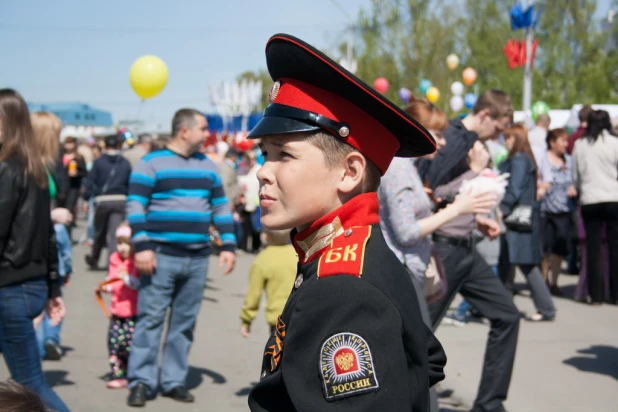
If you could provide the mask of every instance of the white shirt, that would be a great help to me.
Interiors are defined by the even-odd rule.
[[[540,127],[536,127],[528,132],[528,136],[529,142],[532,148],[539,148],[547,151],[547,146],[546,139],[548,130]]]
[[[538,173],[538,182],[551,182],[552,180],[551,164],[549,160],[548,153],[548,149],[542,149],[537,146],[531,146],[537,167]]]
[[[578,139],[575,144],[573,153],[574,169],[574,180],[580,194],[580,200],[583,205],[611,202],[618,202],[618,137],[611,135],[608,131],[604,131],[593,144],[585,137]]]
[[[248,172],[246,175],[238,177],[239,182],[243,190],[245,198],[245,210],[248,212],[254,212],[257,208],[259,204],[259,182],[257,176],[257,172],[262,166],[256,163]]]

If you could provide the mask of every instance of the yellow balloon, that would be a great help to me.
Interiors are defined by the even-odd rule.
[[[168,70],[166,64],[158,57],[149,55],[138,58],[131,67],[130,72],[130,82],[133,89],[136,94],[143,99],[148,99],[156,96],[165,88],[168,78]]]
[[[427,99],[432,103],[434,103],[438,101],[440,97],[440,92],[438,88],[433,86],[427,90],[426,95]]]
[[[447,67],[451,70],[455,70],[459,65],[460,61],[459,57],[455,54],[449,54],[446,59]]]

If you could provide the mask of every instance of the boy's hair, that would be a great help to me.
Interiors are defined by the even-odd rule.
[[[5,382],[0,382],[0,412],[47,412],[48,410],[38,396],[24,386],[10,380]]]
[[[264,232],[266,242],[265,243],[269,246],[281,246],[286,245],[290,243],[290,230],[273,230],[265,229]]]
[[[507,93],[501,90],[493,89],[489,89],[482,93],[478,99],[472,110],[473,115],[485,110],[489,110],[490,116],[493,119],[500,119],[504,117],[512,117],[514,112],[510,97]]]
[[[318,131],[307,136],[307,141],[317,147],[323,152],[327,168],[331,169],[340,165],[346,155],[352,152],[360,153],[358,150],[326,132]],[[367,165],[361,187],[361,193],[377,192],[381,179],[381,173],[378,167],[364,155]]]

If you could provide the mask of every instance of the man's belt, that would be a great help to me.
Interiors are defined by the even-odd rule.
[[[459,247],[463,247],[468,249],[472,249],[476,243],[472,237],[461,238],[449,237],[436,234],[432,234],[432,240],[437,243],[444,243]]]
[[[105,202],[112,202],[127,201],[127,197],[126,195],[118,194],[113,194],[109,195],[100,195],[94,198],[95,204],[97,204]]]

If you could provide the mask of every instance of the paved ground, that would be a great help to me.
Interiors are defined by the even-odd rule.
[[[515,369],[507,406],[510,411],[615,411],[618,385],[618,307],[590,307],[565,299],[557,299],[558,319],[555,323],[536,324],[522,323]],[[213,260],[209,271],[208,284],[198,320],[195,341],[190,357],[189,385],[198,400],[195,404],[183,405],[161,397],[147,404],[147,411],[203,411],[224,412],[247,411],[246,400],[249,389],[258,378],[263,347],[268,331],[261,313],[255,323],[253,336],[244,340],[239,334],[238,313],[242,303],[252,256],[239,256],[236,272],[224,277]],[[93,289],[106,273],[86,271],[83,263],[84,247],[77,246],[74,251],[76,272],[65,294],[69,313],[63,331],[63,344],[68,352],[60,362],[44,361],[44,368],[51,384],[73,411],[124,411],[133,410],[125,406],[127,391],[108,391],[102,378],[108,371],[106,360],[106,335],[107,321],[95,301]],[[464,328],[443,325],[437,332],[448,354],[447,379],[440,388],[454,391],[453,396],[441,401],[443,411],[458,411],[473,401],[479,379],[487,326],[480,324],[472,324]],[[516,304],[523,311],[532,311],[533,307],[528,297],[516,297]],[[563,276],[561,280],[568,295],[574,288],[575,277]],[[0,381],[9,378],[4,364],[0,362]]]

